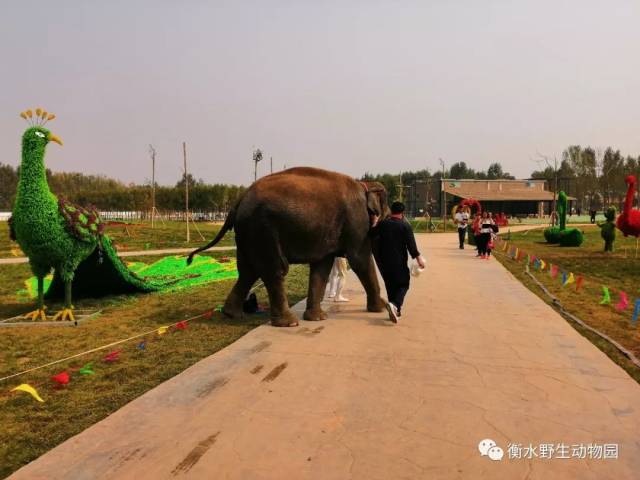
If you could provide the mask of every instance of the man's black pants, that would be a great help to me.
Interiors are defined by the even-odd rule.
[[[402,306],[406,295],[409,289],[409,281],[403,282],[398,283],[392,279],[384,279],[386,289],[387,293],[388,301],[396,306],[399,313]]]
[[[466,228],[458,228],[459,242],[459,248],[462,249],[464,248],[464,243],[466,231]]]

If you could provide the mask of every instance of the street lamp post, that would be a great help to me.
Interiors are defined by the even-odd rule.
[[[443,222],[443,231],[446,231],[446,195],[444,181],[445,183],[445,162],[439,157],[439,163],[441,164],[442,168],[441,191],[442,189],[442,203],[441,214]]]

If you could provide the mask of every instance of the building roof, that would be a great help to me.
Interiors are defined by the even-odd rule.
[[[545,180],[492,180],[444,179],[444,189],[446,193],[462,198],[473,198],[480,201],[553,201],[553,193],[545,189]],[[567,196],[570,201],[576,198]]]

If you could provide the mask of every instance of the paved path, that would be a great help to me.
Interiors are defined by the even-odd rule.
[[[153,250],[131,251],[118,251],[118,256],[123,258],[128,257],[150,256],[169,255],[185,253],[189,253],[198,247],[191,248],[182,248],[160,249]],[[16,257],[12,258],[0,258],[0,265],[5,264],[17,264],[28,263],[28,258],[24,257]],[[207,251],[228,251],[235,250],[236,246],[220,246],[211,248]]]
[[[14,479],[340,479],[599,479],[637,479],[640,471],[640,386],[572,328],[548,306],[520,284],[496,261],[475,260],[473,250],[458,251],[452,234],[420,236],[419,243],[428,260],[428,271],[414,281],[400,325],[389,324],[384,315],[363,313],[364,297],[355,279],[349,278],[349,304],[331,308],[331,319],[324,322],[302,322],[299,328],[283,329],[260,326],[229,347],[189,368],[19,471]],[[506,450],[508,443],[619,444],[619,460],[531,459],[493,461],[477,452],[478,441],[490,437]]]

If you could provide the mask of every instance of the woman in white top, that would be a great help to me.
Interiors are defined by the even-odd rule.
[[[333,298],[334,302],[348,302],[349,300],[341,295],[346,282],[347,266],[347,260],[343,257],[335,257],[333,267],[329,277],[329,283],[328,281],[329,291],[328,297]]]
[[[493,228],[492,226],[494,223],[493,219],[489,216],[488,212],[484,211],[482,214],[482,217],[480,221],[480,231],[478,248],[479,258],[484,259],[489,259],[488,252],[488,246],[493,232]]]

